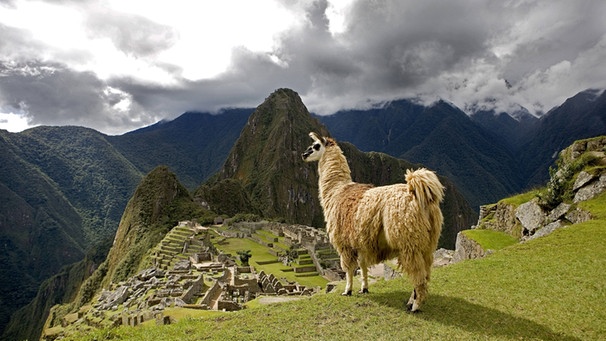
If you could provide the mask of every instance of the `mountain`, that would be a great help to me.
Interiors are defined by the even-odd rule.
[[[165,166],[159,166],[150,172],[140,183],[125,210],[116,233],[113,245],[107,257],[105,275],[101,284],[106,287],[110,282],[117,283],[135,274],[145,253],[158,243],[171,228],[177,225],[180,220],[192,220],[204,215],[204,210],[194,202],[189,192],[177,179],[176,175]]]
[[[4,328],[9,316],[15,309],[28,303],[36,294],[36,290],[43,280],[57,273],[64,266],[81,260],[89,247],[113,235],[129,195],[140,178],[136,169],[107,142],[102,134],[90,129],[75,127],[38,127],[17,134],[0,131],[0,198],[0,238],[4,247],[0,269],[2,283],[0,290],[0,331]]]
[[[539,118],[534,117],[522,108],[512,113],[497,113],[490,111],[478,111],[469,116],[448,102],[440,101],[426,107],[407,100],[397,100],[380,107],[367,110],[349,110],[318,118],[338,140],[350,142],[362,150],[384,152],[392,156],[424,164],[453,180],[473,207],[492,202],[498,199],[543,183],[549,178],[548,167],[552,165],[560,150],[574,141],[599,135],[606,134],[606,92],[599,90],[587,90],[577,94]]]
[[[195,195],[199,201],[207,203],[211,209],[221,212],[221,207],[232,207],[233,212],[249,211],[256,212],[265,217],[281,218],[288,222],[324,227],[324,218],[318,198],[317,185],[317,166],[304,163],[300,155],[310,143],[308,134],[311,130],[329,137],[328,132],[317,119],[310,115],[297,93],[288,89],[279,89],[270,95],[252,114],[217,177],[199,188]],[[363,153],[351,144],[339,142],[352,168],[352,176],[355,181],[374,184],[379,186],[404,181],[405,170],[412,167],[419,168],[420,164],[412,164],[381,153]],[[450,181],[441,177],[447,188],[445,207],[445,224],[442,245],[452,247],[457,231],[473,223],[476,217],[474,212]],[[227,206],[225,201],[232,205],[236,187],[243,190],[246,200],[240,200],[244,206],[238,207]],[[232,189],[229,196],[224,194],[227,183]]]
[[[34,299],[25,306],[16,311],[11,317],[10,321],[1,337],[4,340],[36,340],[40,338],[44,323],[47,319],[51,308],[55,305],[74,301],[81,289],[81,285],[89,278],[104,260],[110,246],[108,242],[107,245],[91,249],[87,254],[83,260],[63,267],[58,273],[43,281],[38,290],[38,292]]]
[[[473,113],[470,118],[484,129],[493,134],[499,140],[499,144],[505,146],[510,152],[515,152],[521,148],[521,146],[529,142],[537,128],[539,118],[532,115],[526,110],[521,109],[512,113],[501,112],[497,113],[493,110],[489,111],[480,110]]]
[[[181,183],[191,190],[197,187],[220,168],[253,109],[226,109],[217,114],[197,112],[186,112],[173,121],[162,121],[150,126],[117,136],[108,136],[107,140],[141,172],[147,173],[159,165],[166,165],[176,173]]]
[[[313,130],[327,134],[326,130],[314,119],[309,114],[297,93],[288,89],[279,89],[270,95],[251,115],[216,178],[197,191],[197,196],[204,197],[203,192],[218,186],[220,188],[235,180],[244,191],[252,206],[236,208],[236,211],[253,211],[267,217],[283,218],[287,221],[308,224],[321,225],[323,221],[321,209],[317,200],[317,191],[311,184],[315,186],[317,179],[315,172],[302,162],[300,154],[308,145],[308,133]],[[218,198],[205,196],[204,200],[209,202],[211,209],[225,206],[223,200],[231,200],[231,196]]]
[[[133,275],[138,271],[141,261],[151,248],[157,244],[178,221],[196,219],[205,215],[207,211],[194,202],[190,194],[166,166],[158,166],[142,179],[125,209],[113,243],[107,254],[107,248],[94,249],[84,260],[66,267],[59,273],[45,281],[41,287],[36,298],[29,304],[14,314],[8,327],[2,337],[8,339],[38,339],[44,323],[49,315],[49,309],[55,304],[70,303],[64,306],[58,306],[53,310],[51,319],[56,319],[90,301],[95,293],[101,288],[107,288],[110,283],[117,283]]]
[[[525,181],[522,186],[526,188],[540,184],[548,180],[549,176],[548,168],[552,165],[557,158],[559,152],[574,141],[606,134],[606,91],[600,90],[586,90],[568,99],[561,105],[551,110],[541,118],[531,140],[520,148],[521,164],[525,166],[523,172]]]
[[[320,119],[338,140],[348,141],[365,151],[378,151],[413,162],[422,163],[452,180],[457,186],[473,207],[492,201],[518,190],[519,177],[518,164],[512,153],[498,143],[494,136],[475,123],[465,113],[448,103],[440,101],[428,107],[421,106],[406,100],[400,100],[389,103],[380,109],[344,111]]]

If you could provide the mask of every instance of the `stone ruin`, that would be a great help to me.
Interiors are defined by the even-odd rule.
[[[80,316],[87,324],[98,327],[95,319],[103,319],[112,315],[112,324],[135,326],[145,321],[153,319],[162,324],[170,323],[170,319],[163,315],[163,311],[168,307],[174,306],[195,309],[204,309],[228,311],[240,310],[246,302],[262,295],[311,295],[318,290],[278,279],[272,274],[256,273],[253,267],[238,267],[232,256],[218,253],[211,243],[206,230],[190,222],[181,222],[165,238],[154,255],[154,266],[140,272],[126,281],[111,285],[108,290],[103,290],[98,299],[89,312],[92,319],[83,314]],[[120,310],[120,314],[109,314]],[[302,233],[301,236],[310,236]]]

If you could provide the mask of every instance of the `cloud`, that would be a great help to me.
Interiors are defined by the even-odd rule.
[[[118,12],[114,11],[110,11],[106,8],[101,7],[91,11],[87,17],[85,26],[90,37],[94,39],[106,37],[110,39],[117,49],[127,54],[131,54],[136,57],[140,57],[153,56],[162,51],[169,49],[177,41],[178,35],[174,28],[164,25],[159,24],[141,16]]]
[[[65,15],[58,29],[47,27],[55,18],[37,16],[41,11],[30,2],[14,1],[0,3],[0,112],[13,112],[26,115],[32,124],[81,124],[108,132],[121,132],[164,118],[173,118],[187,110],[216,111],[224,107],[255,107],[277,88],[290,87],[299,93],[310,111],[327,115],[341,109],[370,107],[376,103],[401,98],[413,98],[429,103],[438,99],[445,99],[468,111],[477,108],[508,110],[523,106],[536,113],[545,112],[586,88],[606,88],[606,22],[602,17],[606,10],[606,2],[597,0],[570,1],[558,0],[483,1],[399,0],[369,1],[299,0],[250,4],[231,1],[214,8],[192,2],[172,4],[171,11],[148,2],[107,2],[49,1],[36,3],[55,16]],[[40,28],[31,22],[48,25]]]
[[[160,118],[146,113],[136,105],[130,106],[130,95],[109,86],[90,72],[77,72],[61,64],[36,61],[28,61],[19,63],[0,63],[0,101],[6,110],[26,117],[31,125],[52,125],[59,121],[64,125],[78,125],[96,128],[109,133],[116,132],[121,132],[126,128],[135,128],[143,124],[151,124]]]

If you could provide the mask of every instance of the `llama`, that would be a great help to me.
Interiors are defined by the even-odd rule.
[[[427,288],[435,249],[440,235],[443,219],[439,205],[443,198],[444,188],[434,172],[422,168],[415,171],[406,170],[406,184],[399,184],[377,187],[372,185],[353,182],[347,161],[340,148],[333,139],[319,136],[312,132],[308,135],[315,141],[302,155],[303,160],[307,162],[318,161],[319,181],[319,195],[325,218],[327,232],[331,243],[339,253],[342,267],[346,274],[346,287],[342,295],[351,297],[354,272],[359,265],[361,272],[361,294],[368,293],[368,267],[386,260],[397,258],[400,268],[408,274],[412,281],[414,288],[406,306],[409,311],[417,312],[427,295]]]

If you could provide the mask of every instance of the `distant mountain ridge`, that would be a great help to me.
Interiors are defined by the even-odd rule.
[[[108,141],[140,170],[145,174],[159,165],[167,165],[178,174],[180,182],[191,190],[197,187],[200,183],[219,170],[224,161],[227,154],[240,134],[241,130],[254,109],[226,109],[217,114],[198,112],[186,112],[173,121],[164,121],[118,136],[107,136]]]
[[[606,133],[606,92],[599,90],[587,90],[577,94],[539,118],[533,116],[520,110],[512,116],[506,113],[478,112],[469,116],[447,102],[439,101],[426,108],[407,100],[398,100],[376,109],[342,111],[330,116],[318,117],[338,140],[348,141],[365,151],[378,151],[414,162],[420,162],[451,178],[474,207],[490,202],[545,182],[548,178],[548,168],[554,161],[559,151],[574,141]]]

